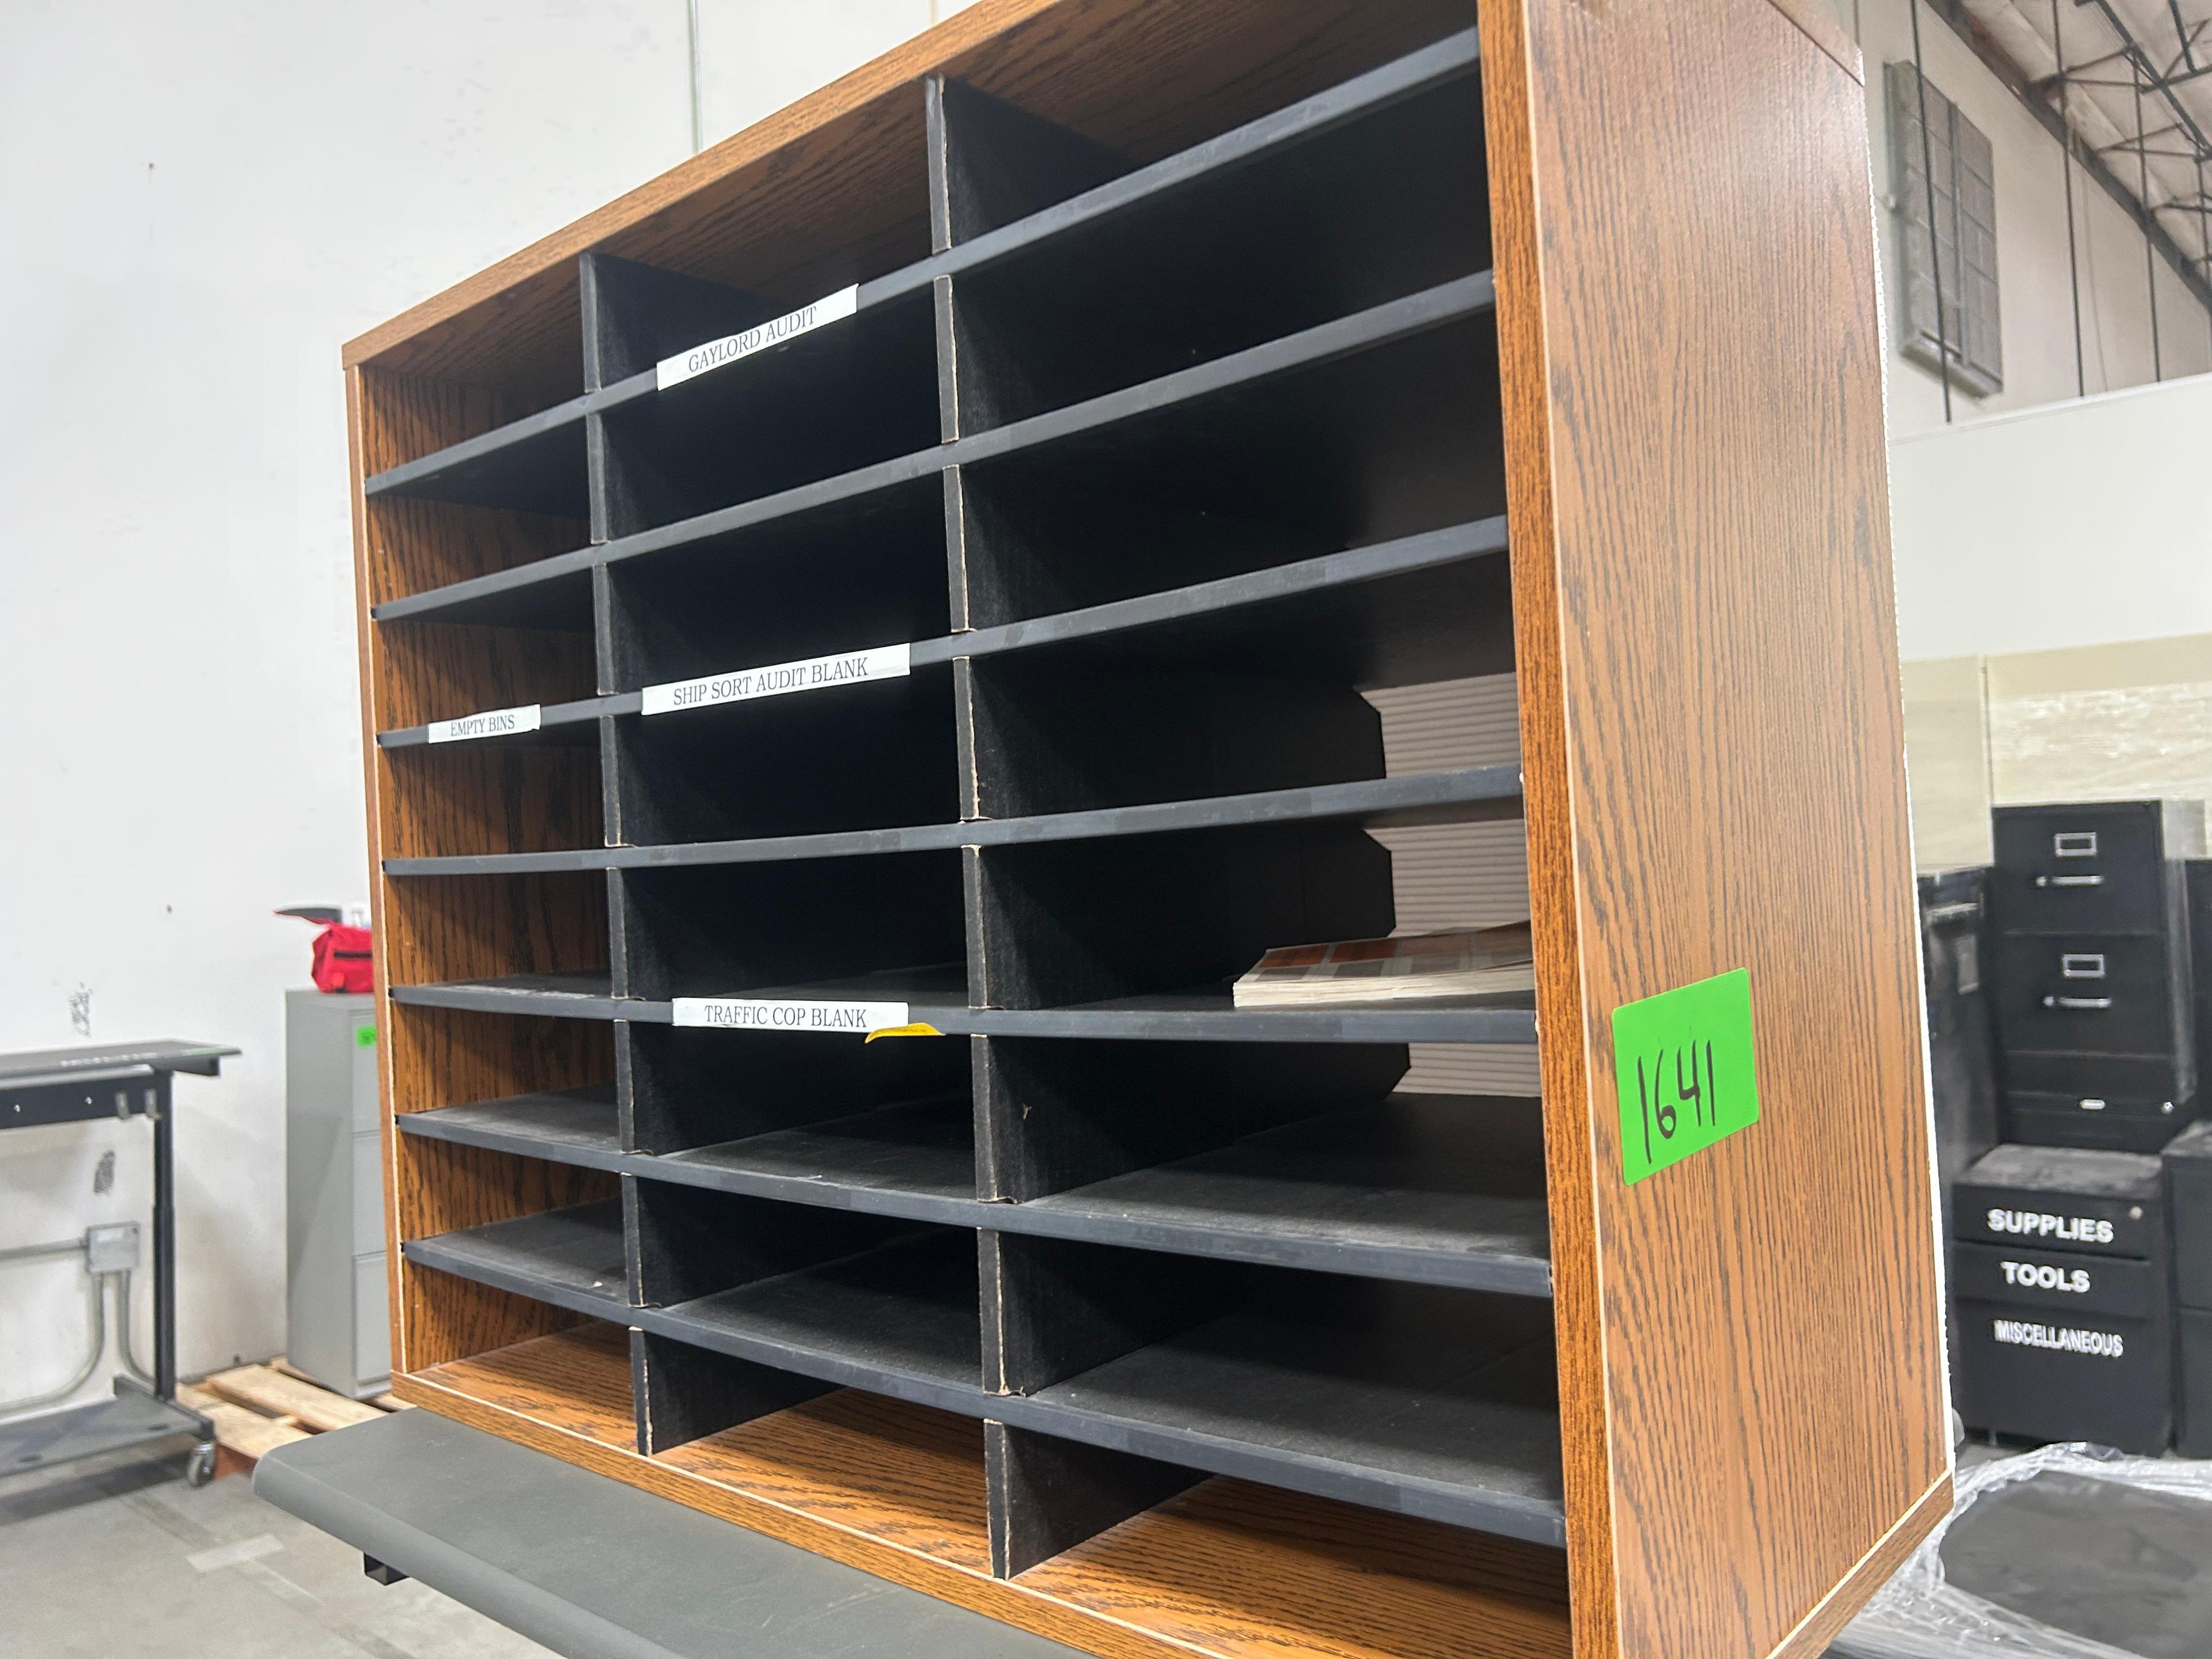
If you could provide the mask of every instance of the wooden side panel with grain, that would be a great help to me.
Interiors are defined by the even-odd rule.
[[[1571,1561],[1578,1659],[1745,1659],[1813,1654],[1948,1504],[1949,1471],[1887,505],[1881,374],[1862,88],[1769,0],[1484,0],[1486,64],[1507,405],[1517,641],[1551,1180]],[[1762,1115],[1757,1125],[1632,1188],[1622,1182],[1610,1017],[1615,1006],[1741,967],[1752,977]]]
[[[403,1261],[397,1242],[613,1194],[611,1176],[537,1161],[393,1136],[392,1114],[612,1079],[611,1032],[584,1025],[395,1006],[389,984],[605,965],[608,945],[604,878],[508,878],[387,884],[380,872],[386,856],[596,844],[600,838],[597,751],[541,745],[462,745],[456,752],[377,750],[378,726],[410,724],[447,701],[478,708],[591,687],[589,640],[489,629],[378,629],[368,614],[376,599],[414,590],[426,573],[441,580],[498,566],[479,543],[487,522],[517,517],[453,509],[380,516],[361,490],[366,474],[485,428],[506,415],[500,398],[411,378],[352,371],[348,377],[356,564],[378,1008],[393,1353],[399,1371],[504,1346],[575,1322],[574,1315],[447,1275],[416,1271]],[[407,534],[397,542],[379,538],[396,522]],[[528,535],[498,545],[526,550]]]
[[[868,1571],[1109,1659],[1273,1659],[1292,1653],[1327,1659],[1569,1659],[1570,1646],[1562,1559],[1558,1552],[1216,1478],[1009,1582],[989,1576],[980,1425],[970,1420],[848,1390],[833,1394],[647,1459],[623,1439],[629,1377],[611,1328],[588,1324],[490,1354],[433,1367],[396,1385],[402,1398]]]

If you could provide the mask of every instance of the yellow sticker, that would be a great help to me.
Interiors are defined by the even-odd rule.
[[[884,1028],[871,1031],[866,1039],[866,1042],[872,1042],[879,1038],[899,1037],[940,1036],[945,1034],[926,1023],[915,1023],[901,1026]]]

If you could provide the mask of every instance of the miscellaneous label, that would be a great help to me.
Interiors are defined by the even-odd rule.
[[[2106,1244],[2115,1242],[2114,1224],[2109,1220],[1992,1207],[1984,1213],[1987,1230],[1992,1233],[2057,1239],[2062,1241]]]
[[[541,729],[541,705],[533,704],[515,708],[487,711],[458,719],[432,722],[428,726],[427,742],[436,744],[530,732]]]
[[[2017,1286],[2074,1294],[2087,1294],[2093,1287],[2090,1273],[2081,1268],[2068,1269],[2044,1264],[2002,1261],[1998,1264],[2007,1284]]]
[[[2117,1333],[2054,1327],[2030,1322],[2001,1318],[1993,1321],[1993,1335],[1997,1343],[2079,1353],[2115,1359],[2124,1358],[2124,1337]]]
[[[857,309],[857,284],[832,294],[785,315],[697,346],[659,362],[656,367],[656,389],[664,390],[831,322],[853,316]]]
[[[1753,1125],[1759,1115],[1748,973],[1739,969],[1615,1008],[1612,1015],[1621,1138],[1620,1156],[1625,1180],[1632,1185]]]
[[[641,714],[647,716],[745,700],[785,695],[908,676],[910,670],[910,646],[898,645],[770,665],[645,688],[641,693]]]
[[[927,1023],[914,1023],[899,1026],[878,1029],[871,1031],[865,1041],[871,1043],[881,1038],[927,1037],[941,1037],[945,1033]]]
[[[906,1002],[780,1000],[739,999],[677,998],[673,1004],[673,1024],[682,1026],[788,1033],[838,1033],[860,1035],[909,1025],[909,1007]]]
[[[376,1028],[373,1023],[356,1025],[355,1031],[355,1042],[358,1048],[374,1048],[376,1044]]]

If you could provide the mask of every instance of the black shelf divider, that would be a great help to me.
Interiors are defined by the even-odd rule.
[[[562,1208],[405,1243],[401,1247],[410,1261],[597,1318],[627,1323],[629,1298],[623,1201],[611,1200]]]
[[[956,987],[959,967],[951,963],[938,970],[748,990],[747,997],[806,1000],[901,1000],[945,1036],[958,1035],[1202,1042],[1389,1043],[1434,1042],[1532,1047],[1536,1042],[1533,996],[1526,993],[1429,1000],[1415,1004],[1316,1009],[1237,1009],[1232,1005],[1227,986],[1121,998],[1076,1006],[1012,1010],[968,1007]],[[604,973],[514,975],[495,979],[391,987],[392,1000],[407,1005],[500,1013],[667,1024],[674,1018],[671,1001],[615,996]]]

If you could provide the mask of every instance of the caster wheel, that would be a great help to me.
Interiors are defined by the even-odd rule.
[[[185,1472],[185,1478],[189,1486],[195,1488],[207,1486],[214,1478],[216,1462],[216,1446],[212,1443],[204,1443],[195,1446],[189,1455]]]

